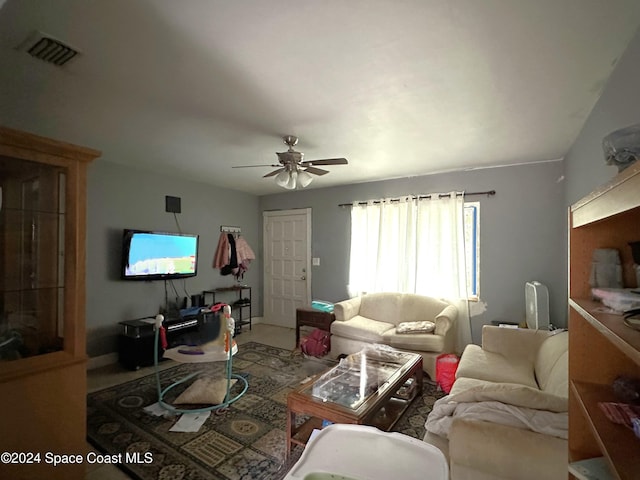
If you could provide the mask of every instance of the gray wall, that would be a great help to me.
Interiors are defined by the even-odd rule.
[[[640,80],[640,37],[639,33],[625,52],[565,161],[533,165],[462,172],[278,194],[258,198],[250,195],[127,168],[107,161],[107,155],[90,166],[88,192],[87,323],[88,353],[92,356],[115,351],[118,321],[155,314],[164,303],[164,282],[124,282],[118,278],[122,228],[177,230],[173,215],[164,211],[164,195],[182,197],[182,213],[177,216],[182,230],[202,235],[198,277],[186,280],[184,284],[189,294],[216,287],[229,285],[231,280],[210,267],[221,224],[239,225],[258,258],[245,277],[246,282],[254,287],[254,316],[262,315],[262,226],[261,211],[309,207],[313,208],[312,255],[321,259],[321,265],[312,268],[312,292],[314,298],[338,302],[347,297],[349,237],[349,209],[339,208],[338,204],[373,198],[464,189],[468,191],[496,189],[498,194],[492,198],[481,197],[481,301],[486,304],[486,311],[473,318],[473,339],[478,343],[481,326],[494,320],[522,320],[524,313],[523,287],[526,280],[537,279],[550,288],[552,322],[560,326],[566,326],[566,207],[616,174],[617,168],[605,165],[601,145],[602,138],[612,131],[640,121],[640,96],[636,93]],[[183,281],[174,283],[180,295],[184,294]],[[565,182],[557,181],[564,172]]]
[[[602,143],[603,137],[615,130],[640,122],[640,30],[634,38],[619,61],[600,98],[594,107],[576,141],[565,159],[566,205],[572,204],[617,174],[617,167],[605,165]]]
[[[262,308],[261,293],[262,271],[261,251],[262,223],[258,200],[256,196],[125,167],[101,158],[90,165],[88,175],[87,282],[87,350],[90,357],[116,351],[117,335],[120,331],[119,321],[154,315],[165,305],[164,281],[145,282],[120,280],[122,230],[126,228],[156,230],[176,232],[178,228],[173,214],[165,212],[165,195],[181,197],[181,213],[176,215],[182,232],[200,234],[198,273],[196,277],[173,282],[180,298],[205,290],[234,284],[233,276],[221,276],[219,271],[212,268],[213,257],[220,233],[220,225],[241,226],[243,235],[258,257],[244,277],[244,283],[253,286],[253,316],[261,315]],[[168,283],[168,298],[175,302],[176,294]],[[233,297],[218,297],[219,300],[233,300]]]
[[[350,210],[337,204],[386,197],[456,190],[481,191],[496,189],[496,197],[469,197],[480,202],[480,292],[481,302],[486,304],[486,311],[472,317],[473,342],[479,342],[481,326],[495,320],[521,321],[524,317],[524,283],[529,280],[537,280],[547,285],[550,291],[550,307],[553,324],[566,326],[566,264],[563,248],[563,231],[565,223],[564,188],[560,178],[563,172],[562,161],[425,176],[320,189],[312,189],[264,196],[259,199],[262,211],[312,207],[312,256],[320,258],[320,266],[312,267],[312,298],[336,302],[347,298],[348,269],[350,237]]]

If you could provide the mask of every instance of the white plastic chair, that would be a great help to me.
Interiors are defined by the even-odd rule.
[[[324,428],[315,435],[307,445],[301,457],[291,469],[284,480],[326,480],[330,479],[369,480],[386,480],[390,479],[415,480],[448,480],[449,470],[447,461],[443,453],[437,448],[420,440],[395,432],[384,432],[374,427],[358,425],[336,424]]]

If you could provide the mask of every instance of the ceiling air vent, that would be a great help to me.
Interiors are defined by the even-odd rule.
[[[17,49],[25,51],[33,57],[41,60],[50,63],[60,66],[64,65],[78,55],[79,51],[48,35],[41,32],[36,31],[29,36]]]

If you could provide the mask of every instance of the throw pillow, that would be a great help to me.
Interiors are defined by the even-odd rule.
[[[174,402],[176,404],[204,404],[219,405],[224,401],[227,391],[227,378],[200,377],[191,384]],[[231,386],[233,386],[237,380],[231,378]]]
[[[418,321],[416,322],[403,322],[397,325],[396,329],[396,333],[400,334],[423,333],[432,333],[435,328],[435,323],[428,321]]]

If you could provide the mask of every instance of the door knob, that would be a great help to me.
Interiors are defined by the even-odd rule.
[[[306,280],[306,276],[303,275],[301,278],[301,280]]]

